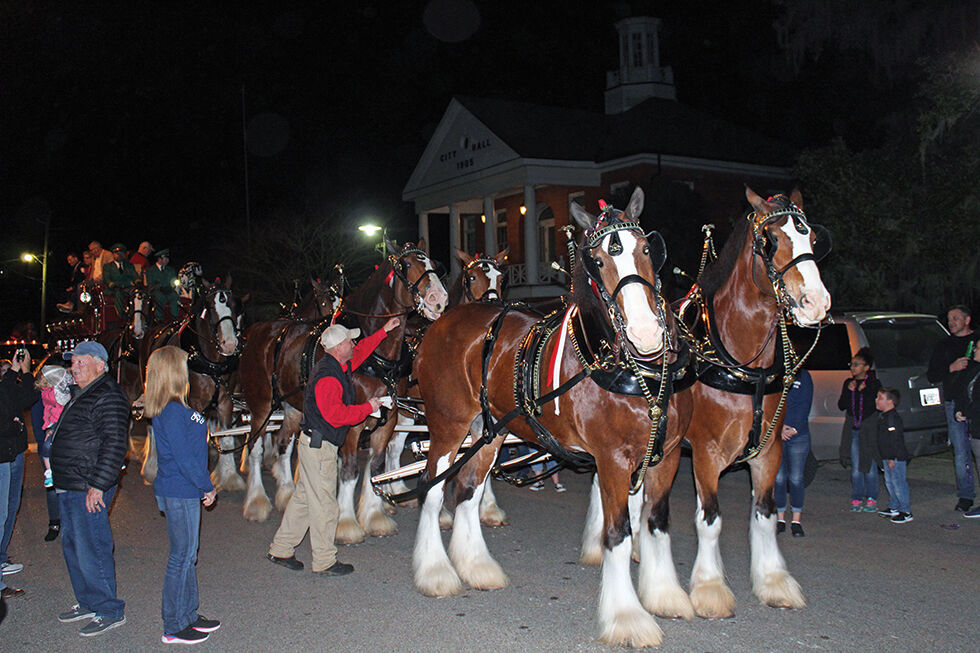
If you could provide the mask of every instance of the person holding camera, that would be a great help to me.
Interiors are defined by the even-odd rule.
[[[34,378],[31,372],[31,358],[27,349],[21,348],[16,353],[10,367],[0,378],[0,571],[0,596],[5,599],[22,596],[25,591],[6,586],[1,577],[22,571],[23,564],[9,562],[7,555],[7,550],[20,501],[24,469],[24,453],[27,448],[27,433],[22,417],[24,412],[37,401],[39,394],[34,385]]]
[[[356,392],[350,376],[382,342],[388,333],[398,327],[400,319],[394,316],[384,324],[383,328],[354,345],[352,340],[360,335],[360,329],[348,329],[336,323],[323,332],[320,341],[326,353],[315,367],[304,391],[302,433],[298,439],[298,478],[295,491],[287,506],[267,555],[270,561],[292,570],[300,570],[305,565],[295,558],[294,551],[309,529],[312,551],[312,569],[315,574],[326,576],[341,576],[353,572],[353,566],[336,560],[337,550],[334,541],[340,511],[336,500],[337,486],[338,448],[343,445],[349,428],[362,422],[382,405],[382,398],[372,397],[367,402],[356,404]]]

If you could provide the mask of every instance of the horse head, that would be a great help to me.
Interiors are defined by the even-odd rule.
[[[474,257],[457,248],[456,253],[462,264],[462,268],[460,278],[461,292],[466,301],[476,301],[482,299],[499,300],[503,298],[503,286],[505,278],[502,268],[502,264],[506,259],[509,251],[509,247],[493,257],[478,253]]]
[[[240,347],[244,306],[247,296],[238,299],[231,291],[231,281],[230,277],[223,282],[218,281],[212,284],[205,282],[200,311],[196,318],[206,326],[207,333],[222,356],[232,356],[238,353]],[[198,333],[203,331],[199,328]]]
[[[178,295],[182,298],[190,299],[192,301],[196,299],[199,291],[203,288],[206,283],[203,278],[203,272],[200,264],[192,261],[186,263],[178,272],[177,276],[178,282],[177,289]]]
[[[343,266],[338,264],[333,267],[331,278],[327,280],[311,279],[311,283],[313,290],[313,299],[320,316],[325,317],[333,315],[341,304],[343,296],[343,288],[345,283]]]
[[[800,326],[813,326],[825,318],[831,306],[831,296],[822,281],[817,264],[831,249],[831,236],[823,226],[809,224],[802,209],[802,198],[798,190],[794,190],[788,198],[784,195],[776,195],[765,200],[746,187],[746,196],[753,209],[748,218],[751,224],[753,256],[762,260],[780,306],[789,312]]]
[[[584,232],[578,244],[576,271],[573,292],[581,293],[580,284],[585,283],[595,297],[602,301],[612,328],[639,356],[650,357],[661,353],[667,343],[667,327],[658,273],[666,258],[666,247],[658,231],[643,234],[638,219],[643,210],[644,194],[638,186],[624,212],[600,201],[601,215],[594,217],[574,201],[570,205],[572,215]]]
[[[447,309],[448,295],[440,279],[442,272],[442,266],[431,259],[425,251],[424,238],[416,244],[407,242],[403,248],[399,248],[386,238],[386,247],[393,253],[388,257],[394,276],[400,280],[402,288],[396,291],[397,301],[406,306],[413,306],[431,321],[436,319]]]

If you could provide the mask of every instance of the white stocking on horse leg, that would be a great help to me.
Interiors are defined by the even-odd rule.
[[[583,533],[579,564],[589,566],[598,566],[602,561],[603,553],[601,539],[603,520],[603,513],[598,481],[598,475],[594,475],[590,490],[589,501]]]
[[[211,480],[216,489],[223,492],[244,490],[246,486],[244,481],[236,469],[234,453],[219,454],[217,463],[211,474]],[[233,449],[237,443],[234,436],[226,436],[219,439],[220,444],[222,449]]]
[[[442,540],[439,524],[439,516],[443,502],[444,483],[440,482],[428,490],[421,510],[413,555],[413,562],[415,585],[422,595],[439,597],[457,594],[462,590],[462,584],[447,555]],[[449,467],[449,454],[437,462],[437,475]]]
[[[763,604],[780,608],[805,608],[805,601],[800,585],[788,572],[783,558],[778,548],[775,535],[775,514],[766,519],[754,510],[750,523],[751,575],[754,592]]]
[[[291,438],[282,454],[277,455],[276,460],[272,468],[273,475],[277,482],[277,490],[275,500],[276,509],[284,511],[295,490],[294,476],[291,463],[291,457],[295,442],[295,438]]]
[[[492,487],[492,478],[488,476],[485,484],[483,495],[480,504],[480,520],[483,525],[489,527],[498,527],[508,525],[507,514],[498,506]]]
[[[630,520],[631,532],[635,534],[640,532],[640,525],[642,513],[644,496],[644,488],[641,483],[639,490],[633,494],[629,494],[627,498]],[[640,562],[640,539],[634,535],[633,540],[633,546],[631,554],[633,562]]]
[[[632,538],[628,536],[612,549],[604,549],[601,573],[601,586],[599,599],[598,618],[600,632],[599,639],[602,643],[614,646],[623,645],[637,648],[661,645],[663,634],[655,620],[641,605],[633,586],[630,573]]]
[[[396,430],[388,444],[385,451],[386,459],[385,471],[389,472],[401,468],[401,459],[408,432]],[[404,481],[400,479],[389,484],[389,492],[396,494],[406,492],[410,489]],[[397,419],[397,424],[414,424],[414,419],[399,413]],[[385,503],[385,510],[390,514],[395,514],[395,507]],[[414,500],[401,504],[406,507],[416,507],[418,502]]]
[[[724,579],[724,573],[719,544],[722,520],[719,514],[710,526],[705,520],[705,515],[699,498],[696,516],[696,527],[698,535],[698,550],[690,584],[690,596],[695,612],[699,617],[710,618],[726,618],[734,616],[734,596]]]
[[[457,505],[449,550],[451,559],[460,577],[474,588],[484,590],[500,589],[507,586],[509,581],[499,564],[490,555],[483,536],[479,516],[479,507],[483,492],[484,481],[474,491],[470,498]]]
[[[693,619],[694,609],[689,597],[680,585],[672,557],[670,534],[658,529],[651,534],[648,528],[641,526],[637,532],[640,554],[640,563],[638,585],[640,600],[647,610],[659,617]]]
[[[155,444],[155,440],[152,430],[152,425],[148,425],[146,438],[143,451],[143,464],[141,470],[141,474],[146,484],[152,484],[157,474],[157,457]]]
[[[384,508],[384,501],[374,491],[372,484],[370,483],[372,458],[370,456],[363,471],[363,482],[360,495],[358,515],[360,525],[365,530],[367,534],[376,537],[390,536],[396,534],[398,530],[397,523],[389,517]]]
[[[243,509],[244,518],[249,521],[265,521],[271,512],[272,505],[265,491],[262,479],[263,438],[256,441],[249,454],[249,467],[247,491]]]
[[[360,543],[364,541],[366,535],[357,520],[354,508],[354,499],[357,477],[348,480],[340,479],[337,497],[339,509],[339,515],[338,524],[335,536],[335,543],[345,545]]]

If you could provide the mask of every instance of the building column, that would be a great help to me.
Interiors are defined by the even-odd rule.
[[[527,213],[523,216],[524,234],[524,255],[527,285],[539,285],[538,266],[538,225],[536,207],[536,195],[533,185],[524,185],[524,204]]]
[[[456,252],[460,247],[460,217],[458,205],[452,202],[449,207],[449,238],[450,278],[454,279],[459,275],[461,268]]]
[[[498,245],[496,242],[496,223],[493,196],[484,196],[483,201],[483,213],[485,217],[484,230],[485,253],[489,256],[494,256],[498,251]]]
[[[429,230],[428,213],[424,212],[418,213],[418,238],[425,241],[426,245],[429,249],[431,255],[431,245],[429,235]]]

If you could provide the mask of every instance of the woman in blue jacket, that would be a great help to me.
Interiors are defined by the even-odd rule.
[[[804,533],[801,522],[805,493],[804,480],[804,471],[811,444],[808,419],[813,397],[813,385],[811,376],[807,370],[801,369],[787,395],[786,413],[782,433],[783,446],[781,463],[774,486],[774,498],[777,510],[777,534],[786,530],[785,515],[787,508],[787,484],[789,488],[789,501],[792,514],[791,531],[794,537],[803,537]]]
[[[162,612],[164,627],[163,643],[193,644],[204,640],[221,625],[217,620],[206,619],[198,614],[198,587],[195,567],[200,533],[201,505],[209,506],[215,501],[216,492],[210,480],[207,467],[207,426],[203,416],[187,406],[186,399],[189,389],[186,351],[167,345],[154,351],[148,359],[144,402],[146,416],[152,418],[152,426],[158,453],[158,471],[154,484],[158,507],[166,516],[170,550],[163,587]]]

